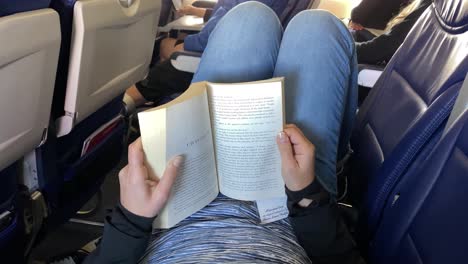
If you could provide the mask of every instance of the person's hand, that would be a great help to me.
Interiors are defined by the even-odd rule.
[[[348,27],[354,30],[360,31],[358,30],[363,30],[364,28],[361,24],[352,22],[351,20],[348,25]]]
[[[291,191],[299,191],[310,185],[315,179],[314,168],[315,170],[315,146],[307,139],[299,128],[292,124],[288,124],[283,131],[278,134],[277,139],[277,144],[280,152],[282,164],[282,175],[287,188]]]
[[[193,15],[199,17],[204,17],[206,10],[207,9],[195,7],[191,5],[187,5],[178,10],[177,11],[178,14],[182,16],[183,15]]]
[[[180,156],[175,157],[168,163],[163,176],[160,180],[149,178],[149,174],[145,162],[141,139],[138,139],[129,146],[128,157],[128,165],[119,172],[120,192],[120,200],[123,207],[130,212],[136,215],[151,218],[156,216],[164,206],[169,197],[172,186],[176,178],[178,170],[184,159]]]

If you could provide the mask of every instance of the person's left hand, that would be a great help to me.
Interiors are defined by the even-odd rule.
[[[175,157],[168,163],[164,174],[160,180],[149,178],[148,169],[146,166],[145,161],[141,138],[139,138],[129,146],[128,157],[128,165],[119,172],[120,192],[120,200],[123,207],[130,212],[139,216],[151,218],[155,217],[165,205],[169,197],[172,186],[176,178],[178,170],[184,159],[180,156]]]
[[[288,124],[282,132],[281,131],[277,138],[277,143],[281,157],[282,167],[282,175],[287,188],[292,191],[298,191],[302,190],[311,184],[315,179],[315,146],[308,140],[297,126],[293,124]]]

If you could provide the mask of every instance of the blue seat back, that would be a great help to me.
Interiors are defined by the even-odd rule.
[[[0,0],[0,17],[1,17],[17,13],[31,11],[40,9],[48,7],[51,0],[13,0],[15,1],[9,0]]]
[[[407,175],[395,188],[391,195],[393,203],[387,205],[384,211],[383,216],[370,250],[370,256],[373,263],[465,263],[468,259],[468,225],[468,212],[465,207],[468,202],[467,188],[468,184],[468,110],[465,110],[464,114],[459,118],[434,149],[425,162],[420,165],[419,169]]]
[[[372,90],[368,98],[360,109],[350,144],[355,152],[352,164],[356,173],[350,178],[352,187],[351,192],[355,194],[368,194],[361,205],[367,216],[365,220],[371,234],[378,223],[382,209],[395,185],[412,164],[417,164],[422,157],[417,155],[427,152],[432,145],[428,143],[437,141],[437,136],[447,119],[468,69],[468,17],[468,1],[462,0],[445,1],[435,0],[420,18],[388,65]],[[362,202],[362,196],[355,200]]]

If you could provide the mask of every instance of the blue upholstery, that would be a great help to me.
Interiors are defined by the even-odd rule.
[[[71,44],[73,21],[73,9],[77,0],[51,0],[50,7],[57,11],[59,13],[60,19],[62,38],[58,65],[56,79],[52,109],[52,118],[55,119],[64,115],[64,102],[65,98],[69,64]]]
[[[7,221],[6,219],[3,220],[7,225],[0,229],[0,255],[5,261],[12,260],[16,261],[22,258],[24,247],[25,238],[24,233],[24,229],[21,206],[19,204],[19,191],[16,180],[18,173],[18,164],[16,163],[0,172],[0,179],[2,179],[2,183],[0,185],[0,215],[8,210],[11,214]]]
[[[6,16],[17,13],[31,11],[46,8],[48,7],[51,0],[0,0],[0,17],[5,16]]]
[[[362,206],[368,217],[366,221],[371,234],[379,222],[382,209],[395,185],[410,166],[415,166],[423,157],[417,157],[423,153],[427,153],[437,138],[449,115],[468,68],[468,38],[466,30],[468,8],[467,1],[459,0],[447,1],[435,0],[435,4],[431,5],[421,17],[388,65],[360,110],[351,141],[352,148],[355,152],[353,163],[355,174],[350,178],[353,194],[368,194]]]
[[[465,225],[468,221],[468,212],[465,207],[468,202],[468,197],[466,190],[468,183],[468,109],[456,122],[435,148],[424,163],[419,166],[419,170],[408,174],[395,188],[391,195],[397,201],[386,206],[381,223],[375,236],[370,256],[373,263],[465,263],[468,259],[468,229]]]

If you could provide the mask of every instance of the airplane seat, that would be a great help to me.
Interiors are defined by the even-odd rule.
[[[120,116],[123,92],[129,87],[146,76],[150,61],[160,13],[161,1],[147,0],[90,0],[86,1],[66,0],[52,0],[51,5],[60,15],[63,40],[55,90],[53,104],[50,140],[37,152],[41,167],[39,171],[40,182],[50,205],[52,213],[47,220],[48,227],[55,227],[68,219],[88,200],[97,192],[104,177],[120,160],[124,145],[125,124]],[[50,160],[57,161],[51,164]],[[89,137],[94,137],[90,142]]]
[[[392,201],[385,206],[381,222],[369,250],[371,263],[464,263],[468,258],[468,252],[466,248],[468,241],[468,229],[466,225],[468,218],[468,214],[464,207],[468,200],[466,193],[466,186],[468,186],[468,110],[465,106],[465,112],[458,118],[431,153],[426,161],[420,165],[418,170],[402,180],[391,193]]]
[[[456,0],[449,2],[441,0],[435,0],[420,18],[386,68],[360,109],[351,138],[351,144],[354,154],[350,164],[352,172],[349,176],[351,202],[363,211],[364,219],[360,218],[368,232],[363,241],[372,235],[380,219],[383,208],[389,199],[389,195],[404,173],[421,162],[437,140],[453,107],[456,98],[468,70],[468,18],[468,0]]]
[[[0,82],[2,94],[0,98],[0,141],[0,255],[3,260],[15,260],[22,259],[28,241],[26,237],[32,233],[27,231],[25,224],[32,224],[25,217],[26,212],[22,200],[23,194],[25,198],[30,194],[20,187],[21,169],[22,158],[44,142],[49,120],[60,42],[60,27],[57,13],[48,8],[50,0],[20,0],[16,1],[0,0],[0,41],[1,45],[0,54]]]

